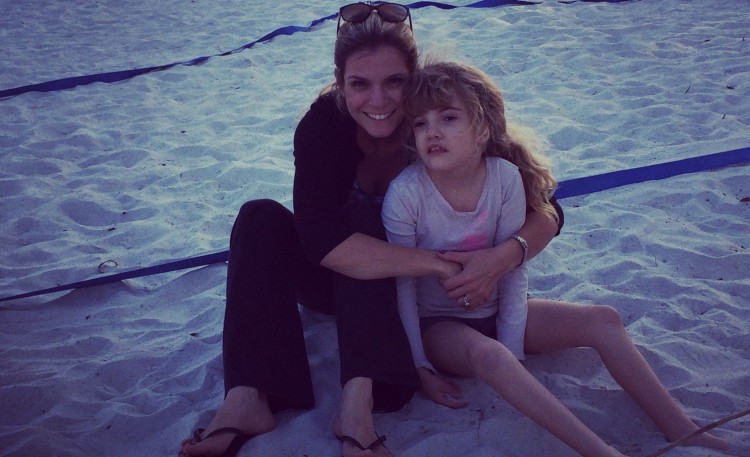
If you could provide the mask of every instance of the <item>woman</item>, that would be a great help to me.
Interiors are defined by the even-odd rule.
[[[344,456],[390,455],[373,428],[372,410],[397,410],[411,398],[419,383],[396,307],[395,275],[452,277],[461,267],[428,251],[404,248],[387,244],[380,217],[380,202],[391,180],[408,164],[399,129],[404,116],[401,107],[404,86],[417,65],[418,54],[407,7],[391,4],[342,6],[334,54],[336,82],[321,94],[301,121],[295,133],[294,215],[279,204],[268,200],[247,202],[241,209],[231,234],[224,336],[225,399],[209,426],[183,442],[180,454],[192,456],[234,455],[248,438],[274,429],[274,413],[287,409],[312,408],[314,400],[297,304],[336,315],[343,390],[333,432],[342,440]]]

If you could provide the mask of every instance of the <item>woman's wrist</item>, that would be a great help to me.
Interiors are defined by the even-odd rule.
[[[516,233],[526,240],[528,249],[527,260],[532,259],[541,252],[554,237],[558,229],[557,221],[551,216],[545,213],[533,211],[527,213],[526,221],[521,229]]]
[[[499,246],[503,249],[502,253],[505,262],[508,265],[509,271],[517,266],[520,266],[525,260],[525,253],[522,244],[514,238],[509,238]]]
[[[517,268],[521,266],[527,261],[528,255],[528,245],[525,239],[517,233],[511,236],[511,240],[512,239],[518,242],[522,249],[522,257],[521,261],[517,264]]]

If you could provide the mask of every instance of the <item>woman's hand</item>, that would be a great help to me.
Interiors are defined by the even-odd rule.
[[[514,240],[509,240],[493,248],[467,252],[447,252],[438,254],[440,258],[448,261],[455,262],[462,265],[463,269],[460,273],[443,281],[443,286],[450,297],[456,300],[458,305],[468,310],[474,309],[488,302],[499,279],[518,265],[523,257],[523,253],[519,243]],[[464,296],[470,305],[465,305]]]
[[[451,408],[461,408],[468,405],[468,401],[463,400],[460,388],[455,382],[444,378],[425,367],[419,367],[417,370],[421,381],[422,387],[428,397],[435,402]]]

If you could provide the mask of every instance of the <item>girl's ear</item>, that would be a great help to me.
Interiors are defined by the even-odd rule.
[[[478,143],[481,145],[482,149],[486,146],[489,140],[490,136],[489,128],[486,126],[481,127],[481,132],[478,137]]]
[[[489,126],[486,121],[487,120],[483,120],[479,126],[478,125],[477,132],[479,133],[477,137],[478,140],[485,143],[489,140],[490,136],[490,130]]]
[[[482,127],[481,132],[477,138],[477,143],[479,150],[483,155],[486,153],[486,149],[490,138],[489,128],[485,127]]]

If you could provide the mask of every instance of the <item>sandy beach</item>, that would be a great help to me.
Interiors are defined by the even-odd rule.
[[[270,197],[291,208],[293,172],[292,137],[297,122],[323,86],[332,81],[336,19],[226,55],[284,26],[304,26],[337,12],[342,3],[318,0],[292,5],[270,1],[208,0],[20,2],[0,0],[5,13],[0,20],[0,91],[60,79],[163,65],[209,56],[201,65],[181,65],[119,81],[0,98],[0,298],[226,249],[234,217],[244,201]],[[505,92],[510,120],[530,126],[546,139],[559,181],[750,147],[750,4],[744,0],[643,0],[618,3],[543,1],[534,5],[444,9],[431,6],[413,9],[414,33],[424,53],[471,62],[490,74]],[[17,457],[176,456],[180,440],[207,424],[224,396],[221,351],[226,264],[218,264],[0,303],[0,455]],[[750,163],[734,165],[562,199],[566,220],[562,233],[529,265],[530,291],[533,296],[615,306],[637,345],[679,404],[702,426],[750,407]],[[435,404],[420,393],[400,412],[376,415],[376,426],[394,455],[406,457],[439,456],[568,457],[576,453],[517,412],[478,380],[458,379],[470,406],[456,411]],[[627,455],[644,457],[668,444],[655,426],[611,378],[594,351],[581,349],[528,357],[526,367],[600,436]],[[339,397],[337,344],[333,318],[302,310],[317,402],[316,409],[281,414],[277,430],[247,442],[240,457],[340,456],[331,428]],[[733,444],[729,452],[680,447],[665,456],[750,456],[750,415],[713,431]],[[462,7],[471,1],[445,2]]]

